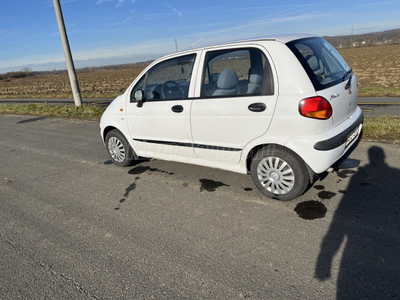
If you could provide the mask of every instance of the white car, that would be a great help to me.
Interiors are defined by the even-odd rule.
[[[113,162],[120,166],[128,166],[139,157],[148,157],[217,168],[245,174],[250,173],[255,184],[260,191],[269,197],[280,200],[291,200],[301,195],[311,183],[349,151],[359,138],[362,130],[363,113],[357,105],[358,83],[352,71],[337,51],[321,37],[310,35],[287,35],[277,37],[239,41],[192,49],[165,56],[153,62],[136,78],[126,91],[112,102],[100,119],[101,135]]]

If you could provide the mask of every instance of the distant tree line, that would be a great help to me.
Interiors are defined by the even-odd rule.
[[[31,68],[24,68],[20,71],[8,72],[9,73],[0,74],[0,80],[9,80],[12,78],[20,78],[33,76],[34,74]]]
[[[149,61],[133,63],[121,64],[116,65],[112,65],[96,67],[85,67],[77,70],[78,73],[87,73],[99,71],[110,70],[132,69],[140,68],[142,69],[146,67],[151,63],[153,62],[153,60],[149,60]]]
[[[336,48],[340,48],[358,46],[371,46],[376,45],[396,43],[400,43],[400,29],[393,29],[395,30],[390,30],[379,32],[360,34],[329,37],[331,36],[324,36],[325,39]]]
[[[139,68],[143,69],[153,62],[153,60],[149,60],[149,61],[133,63],[121,64],[96,67],[87,67],[81,68],[76,70],[77,73],[89,73],[99,71],[111,70],[134,69]],[[20,78],[33,76],[40,75],[60,75],[67,74],[67,69],[63,70],[41,71],[32,71],[32,69],[27,67],[22,69],[21,71],[17,71],[0,74],[0,80],[9,80],[13,78]]]

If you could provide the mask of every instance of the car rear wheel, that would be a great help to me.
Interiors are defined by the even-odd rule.
[[[257,187],[262,193],[271,198],[283,201],[290,201],[300,196],[305,190],[309,183],[309,178],[306,166],[302,159],[289,150],[277,145],[265,147],[257,152],[251,163],[251,175],[254,182]]]
[[[110,157],[113,163],[119,166],[124,167],[130,166],[134,158],[134,152],[133,150],[121,132],[115,129],[107,133],[105,141]]]

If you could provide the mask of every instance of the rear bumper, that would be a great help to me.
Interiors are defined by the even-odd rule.
[[[318,142],[314,145],[314,149],[317,150],[322,151],[326,151],[334,149],[340,146],[345,143],[346,143],[347,140],[349,135],[357,128],[358,128],[361,123],[363,123],[364,119],[364,115],[362,114],[361,114],[353,125],[339,134],[329,139],[322,141]]]
[[[364,118],[361,109],[358,107],[356,111],[346,120],[339,125],[327,131],[318,134],[306,136],[298,136],[288,141],[285,145],[287,147],[299,155],[314,173],[319,174],[324,172],[342,157],[346,155],[354,149],[353,145],[357,144],[361,135],[362,123]],[[353,131],[355,138],[348,143],[348,137],[352,135]]]

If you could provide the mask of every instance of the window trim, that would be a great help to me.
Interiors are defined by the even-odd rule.
[[[241,47],[227,48],[207,50],[204,56],[204,59],[202,69],[200,87],[200,97],[196,97],[195,99],[214,99],[223,98],[250,97],[271,96],[275,96],[275,80],[274,75],[272,69],[272,65],[270,61],[269,57],[264,50],[259,47],[253,46],[255,45],[249,46],[244,45]],[[203,95],[203,89],[206,73],[210,73],[208,66],[209,59],[208,58],[210,53],[223,52],[227,53],[231,52],[240,51],[244,50],[255,50],[259,51],[263,55],[265,59],[264,72],[263,77],[262,90],[260,94],[246,94],[248,93],[242,94],[227,95],[209,96]],[[269,75],[271,87],[271,93],[266,94],[267,84],[266,75]],[[250,63],[253,64],[252,59],[250,55]],[[268,68],[265,67],[268,65]]]

